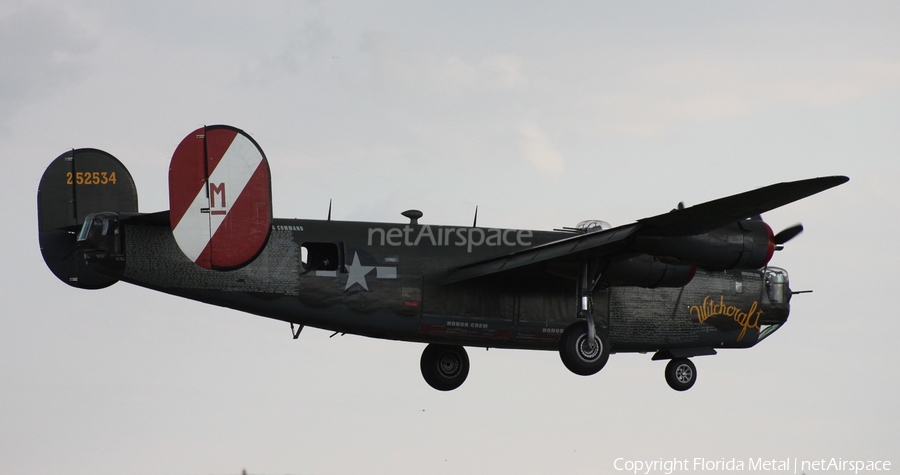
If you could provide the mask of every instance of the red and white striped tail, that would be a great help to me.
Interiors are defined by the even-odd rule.
[[[226,270],[242,267],[252,261],[262,250],[268,239],[272,218],[270,173],[265,155],[255,141],[240,129],[223,125],[216,125],[197,129],[182,140],[172,157],[169,174],[170,223],[176,242],[187,257],[202,267],[209,269]]]

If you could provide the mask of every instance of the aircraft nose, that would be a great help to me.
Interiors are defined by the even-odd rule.
[[[760,316],[759,323],[761,325],[769,325],[782,324],[787,321],[790,311],[789,305],[785,304],[769,304],[762,307],[763,310]]]
[[[768,267],[765,271],[764,281],[765,285],[761,303],[764,310],[760,320],[760,324],[770,325],[784,323],[787,319],[790,309],[790,300],[793,294],[789,285],[789,277],[787,272],[783,269],[775,267]]]

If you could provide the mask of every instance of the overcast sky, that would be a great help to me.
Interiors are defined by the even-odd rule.
[[[893,2],[389,2],[155,2],[10,0],[0,3],[0,159],[3,165],[3,305],[0,330],[0,472],[22,474],[237,474],[386,474],[615,474],[614,460],[765,458],[892,460],[897,471],[900,428],[897,291],[900,179],[900,4]],[[418,207],[426,224],[469,224],[477,204],[481,226],[547,229],[600,218],[615,225],[777,182],[836,174],[851,176],[848,184],[764,215],[776,231],[801,221],[807,229],[771,262],[789,270],[794,290],[816,290],[794,298],[789,324],[758,347],[694,359],[700,377],[692,390],[676,394],[663,381],[664,364],[638,354],[613,355],[604,371],[590,378],[572,375],[553,352],[470,349],[471,373],[462,388],[445,394],[429,388],[419,373],[420,344],[372,340],[308,329],[294,342],[288,324],[184,300],[121,283],[102,291],[79,291],[58,281],[43,264],[37,242],[36,191],[43,169],[70,148],[95,147],[114,154],[129,168],[137,184],[142,212],[167,210],[167,171],[172,152],[185,135],[203,124],[231,124],[252,134],[270,159],[276,217],[324,218],[331,198],[336,219],[406,222],[399,212]]]

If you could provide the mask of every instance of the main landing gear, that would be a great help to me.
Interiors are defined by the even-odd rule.
[[[470,365],[466,350],[462,346],[434,344],[429,344],[423,352],[420,361],[421,372],[427,383],[435,389],[442,391],[449,391],[457,388],[466,380]]]
[[[578,375],[587,376],[595,374],[601,370],[607,362],[609,357],[609,347],[606,337],[595,329],[592,342],[590,335],[589,323],[583,322],[576,322],[569,326],[564,332],[560,340],[559,349],[561,360],[568,369]]]
[[[592,291],[599,277],[596,265],[585,263],[582,267],[582,274],[578,284],[578,317],[584,320],[573,323],[564,331],[559,343],[559,351],[561,360],[568,369],[576,374],[585,376],[594,374],[600,371],[608,361],[610,350],[605,331],[596,327],[593,316]]]

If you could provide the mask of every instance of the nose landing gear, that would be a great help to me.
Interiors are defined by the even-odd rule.
[[[695,365],[687,358],[674,358],[668,363],[665,370],[665,377],[667,382],[671,388],[677,391],[685,391],[691,388],[696,381],[696,377],[697,373]]]

